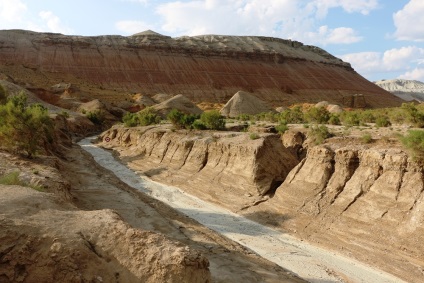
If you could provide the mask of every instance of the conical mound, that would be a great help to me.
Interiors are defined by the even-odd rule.
[[[180,94],[179,94],[163,102],[153,106],[153,108],[157,110],[159,112],[161,116],[166,117],[168,114],[172,109],[176,109],[184,113],[189,114],[201,114],[203,111],[192,102],[186,97]]]
[[[249,93],[241,91],[238,91],[224,106],[220,111],[221,114],[228,117],[236,117],[242,114],[255,115],[264,112],[271,112],[276,111],[270,107],[263,101],[257,97]]]

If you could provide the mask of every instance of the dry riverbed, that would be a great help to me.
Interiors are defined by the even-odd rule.
[[[391,275],[333,252],[313,246],[286,234],[251,221],[216,205],[201,200],[185,193],[176,187],[168,186],[152,181],[145,177],[137,174],[115,159],[110,152],[97,147],[90,142],[94,139],[84,139],[79,143],[84,150],[91,154],[99,165],[110,171],[129,186],[166,204],[212,230],[240,244],[248,250],[251,250],[260,256],[296,274],[309,282],[404,282]],[[218,268],[212,259],[211,263],[212,273],[214,268]],[[129,214],[133,210],[130,205],[126,205]],[[132,200],[121,200],[124,205]],[[82,201],[89,201],[86,197],[81,197]],[[257,282],[265,280],[259,277]],[[98,188],[99,194],[103,188]]]

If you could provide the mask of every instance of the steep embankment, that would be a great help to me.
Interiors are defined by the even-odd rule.
[[[394,148],[367,148],[356,146],[337,148],[328,146],[321,146],[310,149],[307,156],[288,176],[283,184],[278,188],[274,198],[267,205],[264,211],[273,211],[284,216],[287,220],[283,222],[278,222],[279,226],[302,237],[349,253],[363,261],[379,265],[387,271],[400,275],[410,282],[419,282],[424,274],[423,247],[424,201],[423,168],[411,160],[403,150]]]
[[[366,104],[373,107],[399,105],[401,100],[378,87],[357,74],[348,64],[317,47],[304,45],[300,42],[266,37],[243,37],[207,35],[203,36],[172,38],[152,33],[143,33],[127,37],[119,36],[99,36],[87,37],[25,31],[19,30],[0,31],[0,72],[10,76],[19,83],[44,93],[46,89],[63,81],[72,83],[81,89],[78,95],[118,102],[123,100],[122,94],[139,92],[150,95],[160,93],[183,94],[196,103],[203,102],[215,102],[224,103],[239,90],[253,92],[274,106],[289,105],[293,103],[326,101],[343,104],[348,107],[363,106],[363,97],[354,97],[353,94],[364,94]]]
[[[158,181],[166,179],[166,183],[181,187],[205,199],[222,204],[234,210],[238,210],[252,202],[260,201],[265,195],[270,194],[282,183],[289,172],[298,162],[294,157],[282,144],[278,135],[272,134],[263,134],[261,139],[251,140],[248,133],[220,133],[183,131],[175,132],[163,127],[144,127],[128,129],[121,126],[115,126],[101,135],[102,146],[117,150],[124,161],[128,162],[129,166]]]
[[[146,174],[155,180],[180,187],[191,194],[236,210],[260,222],[275,226],[309,240],[337,250],[381,268],[410,282],[418,282],[424,273],[423,248],[420,244],[423,240],[424,200],[423,169],[411,160],[403,150],[392,145],[390,150],[382,145],[372,148],[368,145],[343,147],[334,143],[310,148],[307,155],[297,166],[293,156],[274,135],[263,135],[259,140],[250,140],[246,133],[225,133],[203,134],[175,132],[151,128],[128,129],[116,128],[102,134],[103,146],[117,150],[130,167]],[[274,198],[262,197],[272,186],[273,181],[284,181],[277,189]],[[206,166],[204,157],[208,154]]]

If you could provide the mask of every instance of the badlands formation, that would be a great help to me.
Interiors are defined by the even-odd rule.
[[[352,282],[347,272],[326,268],[318,257],[310,260],[326,274],[301,278],[194,219],[128,184],[141,182],[140,176],[181,189],[186,194],[229,210],[238,217],[242,216],[299,239],[355,259],[396,276],[395,280],[380,281],[369,278],[361,282],[421,282],[424,275],[423,241],[424,203],[423,168],[395,141],[378,129],[373,132],[374,143],[360,143],[357,133],[327,139],[323,145],[314,145],[305,126],[292,126],[283,136],[266,129],[254,136],[242,131],[211,131],[175,130],[170,124],[128,128],[118,123],[127,111],[136,112],[150,105],[164,117],[173,107],[194,115],[212,107],[229,116],[248,113],[251,108],[259,112],[287,107],[295,103],[317,104],[336,114],[347,108],[369,108],[399,106],[402,100],[358,75],[348,64],[321,49],[294,41],[265,37],[240,37],[211,35],[172,38],[149,31],[129,36],[99,36],[87,37],[14,30],[0,31],[0,83],[10,96],[25,91],[31,103],[41,103],[48,108],[55,125],[53,143],[32,160],[0,149],[0,177],[18,173],[20,181],[13,185],[0,185],[0,282],[306,282]],[[121,180],[113,170],[107,170],[75,142],[92,135],[98,135],[97,146],[107,149],[119,162],[139,174],[135,180]],[[86,118],[97,111],[102,114],[100,121]],[[398,127],[399,132],[404,134],[407,128]],[[344,131],[339,125],[333,131]],[[218,213],[211,218],[225,217]],[[255,233],[249,230],[242,237]],[[194,207],[182,207],[188,212]]]
[[[390,80],[383,80],[375,82],[378,86],[392,93],[402,99],[408,101],[412,101],[414,100],[420,102],[424,102],[424,83],[419,81],[413,80],[395,79]]]
[[[151,32],[145,32],[126,37],[120,36],[95,36],[87,37],[35,32],[19,30],[1,30],[0,35],[0,72],[13,78],[18,84],[26,86],[36,92],[47,96],[53,92],[52,86],[62,82],[71,83],[74,88],[66,89],[68,95],[81,99],[90,100],[94,98],[117,104],[122,102],[129,94],[140,93],[151,96],[160,93],[173,94],[182,94],[195,103],[219,103],[223,105],[237,92],[241,90],[257,94],[260,98],[274,107],[287,106],[296,103],[309,102],[316,103],[324,100],[347,107],[358,107],[355,94],[365,95],[367,106],[374,107],[397,106],[401,103],[400,99],[363,78],[348,64],[317,47],[304,45],[300,42],[269,37],[204,35],[200,36],[172,38]]]

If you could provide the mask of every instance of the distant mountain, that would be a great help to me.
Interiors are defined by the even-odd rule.
[[[151,97],[157,94],[182,94],[194,103],[226,103],[236,92],[241,91],[252,93],[273,107],[289,106],[295,103],[316,103],[324,100],[334,104],[340,104],[346,107],[360,107],[356,101],[360,94],[367,107],[385,107],[401,105],[402,100],[359,75],[349,64],[318,47],[291,40],[259,36],[237,36],[217,35],[185,36],[173,38],[149,30],[130,36],[107,35],[101,36],[70,36],[53,33],[42,33],[20,30],[0,30],[0,74],[11,77],[18,84],[30,88],[33,92],[45,95],[51,86],[61,83],[70,83],[79,89],[82,96],[112,103],[119,103],[129,94],[139,93]]]
[[[381,80],[374,83],[382,88],[407,101],[418,100],[416,101],[424,102],[424,83],[419,81],[413,80],[395,79],[390,80]]]

